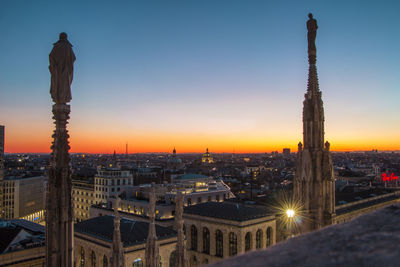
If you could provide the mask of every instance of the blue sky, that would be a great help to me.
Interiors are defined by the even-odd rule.
[[[317,47],[319,79],[325,105],[326,136],[336,148],[345,149],[356,141],[356,148],[397,148],[400,135],[399,104],[400,64],[399,3],[394,1],[202,1],[0,1],[0,33],[3,38],[0,44],[0,124],[6,125],[7,133],[6,151],[48,151],[50,134],[52,127],[49,88],[48,55],[61,30],[67,32],[77,58],[72,88],[71,141],[73,151],[112,151],[128,142],[139,151],[153,150],[166,151],[175,145],[185,151],[200,151],[207,145],[217,151],[230,151],[234,148],[239,151],[268,151],[284,146],[294,147],[301,138],[301,113],[307,78],[307,46],[305,22],[310,11],[318,21]],[[89,142],[94,135],[98,137],[97,142]],[[159,150],[150,145],[156,142]],[[108,143],[100,147],[99,142]]]

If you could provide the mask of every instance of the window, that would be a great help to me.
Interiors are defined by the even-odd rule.
[[[80,266],[83,267],[85,266],[85,253],[83,247],[81,247],[80,252]]]
[[[208,229],[209,228],[204,227],[203,230],[203,253],[210,254],[210,233]]]
[[[197,229],[193,224],[191,227],[191,249],[193,250],[197,250]]]
[[[96,256],[94,251],[92,249],[90,257],[91,259],[91,267],[96,267]]]
[[[256,249],[258,249],[262,248],[262,237],[263,233],[261,229],[259,229],[256,233]]]
[[[105,254],[103,257],[103,267],[108,267],[108,260]]]
[[[251,250],[251,240],[252,242],[251,233],[249,232],[247,232],[245,238],[245,251],[247,251]]]
[[[120,179],[117,179],[117,185],[120,185]]]
[[[173,267],[177,266],[176,251],[177,250],[173,251],[170,255],[169,264],[169,266]]]
[[[141,258],[138,258],[134,260],[132,266],[133,267],[143,267],[143,262]]]
[[[272,230],[273,232],[272,227],[268,227],[266,233],[266,245],[267,247],[271,245],[272,243],[272,235],[273,233],[272,234]]]
[[[237,254],[237,237],[235,233],[231,232],[229,235],[229,256],[233,256]]]
[[[223,233],[219,230],[217,230],[216,233],[216,256],[223,257]]]

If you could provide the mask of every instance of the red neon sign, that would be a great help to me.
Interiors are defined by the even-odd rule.
[[[398,178],[398,176],[394,176],[394,173],[391,173],[390,177],[389,175],[388,177],[386,173],[383,173],[382,176],[382,180],[385,181],[390,181],[397,180]]]

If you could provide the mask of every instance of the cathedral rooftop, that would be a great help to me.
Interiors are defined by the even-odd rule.
[[[295,237],[264,250],[260,250],[236,256],[209,266],[228,267],[251,266],[255,267],[262,266],[285,266],[289,267],[338,266],[399,266],[398,261],[400,254],[398,247],[400,240],[400,229],[398,226],[400,222],[400,204],[392,205],[371,213],[363,215],[347,223],[336,224],[322,229]]]
[[[236,221],[246,221],[260,218],[270,216],[274,219],[275,217],[274,213],[269,209],[267,207],[255,205],[247,205],[240,203],[227,201],[223,202],[207,202],[184,208],[184,214],[191,214],[221,219]]]
[[[85,234],[112,243],[113,239],[114,225],[114,216],[100,216],[75,224],[75,232],[81,234]],[[123,218],[120,218],[120,225],[121,237],[124,247],[145,243],[148,235],[149,226],[148,222],[135,221]],[[157,238],[160,240],[173,237],[176,237],[177,233],[173,230],[162,226],[156,225],[156,230]]]

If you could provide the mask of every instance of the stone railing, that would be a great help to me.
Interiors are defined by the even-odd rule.
[[[254,267],[263,266],[286,266],[290,267],[307,266],[393,266],[399,266],[400,252],[399,246],[400,242],[400,204],[387,206],[374,212],[360,216],[349,222],[330,226],[318,231],[313,232],[292,238],[267,249],[248,253],[209,265],[217,267],[228,267],[250,266]]]

